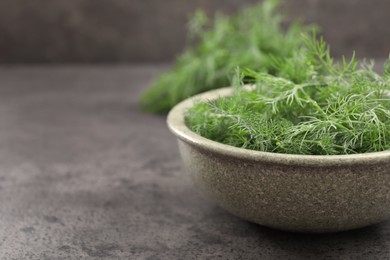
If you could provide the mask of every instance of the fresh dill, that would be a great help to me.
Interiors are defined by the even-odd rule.
[[[303,36],[305,45],[294,53],[291,57],[274,59],[272,64],[277,72],[273,75],[265,72],[248,69],[238,69],[234,81],[234,95],[208,101],[199,101],[185,114],[186,124],[191,130],[209,139],[233,146],[260,151],[289,154],[334,155],[351,154],[384,151],[390,149],[390,59],[385,63],[383,76],[374,72],[371,65],[358,66],[358,62],[354,57],[348,62],[344,59],[336,64],[331,57],[328,46],[323,40]],[[243,79],[249,79],[254,86],[253,90],[245,90]]]
[[[150,89],[146,90],[140,98],[140,104],[143,110],[154,113],[166,112],[180,101],[191,96],[208,90],[227,86],[229,82],[229,75],[237,66],[248,67],[254,70],[276,74],[277,67],[273,66],[275,59],[281,59],[292,56],[295,50],[302,45],[300,33],[310,31],[312,27],[304,26],[297,22],[293,23],[287,30],[283,30],[281,24],[284,18],[278,10],[280,0],[265,0],[261,3],[244,9],[234,16],[230,17],[221,14],[217,14],[214,20],[210,21],[202,10],[197,12],[189,24],[189,28],[191,39],[195,39],[197,43],[194,47],[186,50],[183,54],[179,56],[173,69],[162,75],[153,83]]]

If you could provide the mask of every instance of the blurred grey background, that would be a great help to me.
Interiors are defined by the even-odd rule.
[[[37,0],[33,1],[19,0],[0,0],[0,63],[55,63],[70,62],[74,63],[113,62],[170,62],[185,45],[187,20],[189,15],[199,8],[205,9],[210,16],[217,11],[231,13],[244,6],[259,2],[255,0],[164,0]],[[302,18],[306,23],[314,22],[321,26],[323,34],[332,47],[333,54],[337,56],[344,54],[349,56],[355,49],[358,57],[377,58],[387,58],[390,50],[390,0],[286,0],[282,9],[289,13],[288,20]]]

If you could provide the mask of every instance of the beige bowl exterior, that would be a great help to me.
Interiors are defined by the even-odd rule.
[[[184,111],[193,105],[194,100],[210,100],[231,94],[232,88],[223,88],[198,95],[184,101],[173,108],[169,114],[167,122],[170,129],[178,138],[179,147],[185,170],[198,187],[221,206],[230,212],[249,221],[273,228],[290,231],[316,233],[335,232],[359,228],[380,222],[390,217],[390,151],[352,155],[315,156],[309,155],[292,155],[253,151],[222,144],[202,137],[188,129],[184,122]]]

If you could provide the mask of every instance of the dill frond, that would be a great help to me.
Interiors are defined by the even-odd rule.
[[[275,59],[273,64],[276,73],[272,75],[263,71],[244,68],[238,71],[233,82],[235,90],[234,95],[207,102],[199,102],[187,111],[185,117],[187,126],[195,132],[207,138],[226,144],[247,149],[288,154],[333,155],[374,152],[390,150],[390,60],[385,63],[383,77],[372,70],[372,66],[364,65],[358,68],[358,61],[353,57],[349,62],[344,59],[336,64],[330,55],[329,47],[322,39],[316,40],[316,36],[310,37],[303,35],[305,46],[289,57]],[[244,89],[242,79],[252,78],[252,83],[256,84],[255,89],[250,91]]]

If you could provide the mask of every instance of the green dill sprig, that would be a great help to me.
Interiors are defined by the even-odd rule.
[[[230,82],[229,75],[238,66],[274,74],[278,72],[278,67],[274,66],[275,60],[281,60],[291,56],[304,44],[300,34],[313,29],[313,27],[303,26],[298,22],[293,23],[287,30],[283,30],[281,24],[284,18],[278,10],[280,0],[265,0],[260,4],[244,9],[234,16],[228,17],[218,13],[213,21],[209,20],[203,11],[197,11],[189,25],[189,36],[198,43],[192,48],[187,49],[183,54],[179,56],[176,63],[172,69],[157,78],[149,89],[144,92],[140,99],[140,104],[144,111],[156,113],[165,112],[182,100],[196,94],[212,89],[228,86]]]
[[[207,138],[230,145],[243,148],[270,152],[292,154],[333,155],[374,152],[390,150],[390,60],[385,63],[383,77],[372,70],[372,66],[364,65],[358,68],[358,61],[353,57],[349,62],[344,59],[337,64],[331,57],[328,46],[322,39],[318,40],[303,35],[305,46],[290,57],[275,59],[273,64],[278,72],[273,75],[265,72],[248,69],[240,69],[236,74],[233,84],[234,95],[207,102],[199,102],[187,111],[185,117],[187,126],[195,132]],[[251,78],[255,88],[251,92],[242,88],[244,78]]]

